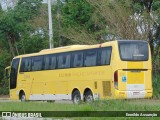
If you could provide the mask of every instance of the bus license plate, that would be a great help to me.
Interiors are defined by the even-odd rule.
[[[137,92],[133,92],[133,95],[139,95],[141,93]]]

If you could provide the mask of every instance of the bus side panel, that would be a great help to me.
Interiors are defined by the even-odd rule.
[[[28,72],[21,72],[19,73],[18,82],[18,89],[17,87],[18,95],[20,91],[23,90],[26,96],[26,100],[29,100],[30,90],[31,92],[32,83],[31,74]]]
[[[13,100],[18,100],[19,99],[17,90],[15,89],[11,89],[10,92],[10,99]]]
[[[90,88],[93,94],[96,94],[100,96],[100,98],[107,98],[111,96],[111,90],[109,92],[109,94],[105,94],[106,90],[110,89],[112,88],[111,87],[111,86],[105,86],[107,85],[102,83],[105,83],[107,81],[111,84],[112,76],[111,66],[100,66],[98,67],[91,67],[81,68],[81,70],[78,68],[74,68],[74,70],[71,70],[68,74],[70,73],[71,77],[66,79],[69,81],[68,84],[68,93],[71,94],[74,88],[80,89],[79,90],[81,94],[83,94],[85,89],[88,88]],[[62,74],[66,74],[68,73],[64,73]],[[63,80],[65,79],[67,78],[63,78]],[[109,89],[106,87],[110,87]]]

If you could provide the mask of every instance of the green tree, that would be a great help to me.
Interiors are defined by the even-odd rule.
[[[4,73],[4,68],[9,65],[11,60],[10,59],[10,54],[6,51],[8,50],[4,50],[0,49],[0,94],[8,94],[9,90],[8,92],[9,88],[9,82],[6,78],[5,80]]]
[[[30,30],[30,26],[27,23],[27,21],[31,19],[38,14],[38,11],[41,5],[41,0],[19,0],[14,8],[15,9],[9,9],[0,16],[0,33],[3,37],[3,40],[8,43],[9,48],[12,55],[13,56],[15,56],[19,54],[19,51],[17,46],[17,42],[21,40],[21,36]]]
[[[92,14],[94,11],[94,10],[93,6],[89,4],[86,0],[76,0],[78,1],[72,0],[67,0],[65,4],[61,7],[61,12],[62,32],[62,36],[67,39],[64,40],[69,41],[68,44],[94,44],[98,42],[96,36],[94,32],[96,32],[99,30],[98,25],[100,24],[96,24],[95,21],[92,20]]]
[[[5,80],[4,75],[4,67],[9,66],[13,57],[20,54],[36,52],[40,51],[42,49],[47,48],[47,44],[48,44],[47,40],[48,38],[46,32],[47,32],[43,24],[43,27],[40,21],[39,23],[40,19],[37,17],[41,18],[42,8],[43,7],[41,3],[42,0],[19,0],[16,5],[13,9],[9,9],[5,11],[4,12],[1,8],[0,11],[0,83],[2,94],[6,94],[8,90],[8,81]],[[36,24],[40,24],[39,26]],[[37,18],[38,22],[36,20]]]
[[[151,50],[153,58],[156,64],[159,64],[160,44],[160,8],[160,4],[159,0],[102,0],[104,1],[96,0],[66,0],[66,3],[62,7],[62,17],[61,15],[62,23],[62,35],[69,40],[72,40],[68,43],[78,44],[76,43],[85,44],[93,44],[97,42],[97,41],[102,42],[106,39],[134,39],[147,40],[151,46]]]

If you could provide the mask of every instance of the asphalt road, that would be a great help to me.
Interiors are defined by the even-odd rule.
[[[129,101],[133,103],[135,102],[138,103],[136,102],[145,103],[149,103],[160,104],[160,99],[130,99],[126,100]],[[10,100],[9,97],[9,95],[5,96],[7,95],[2,95],[4,96],[0,95],[0,102],[20,102],[22,101],[18,100],[13,101],[15,100]],[[53,103],[60,103],[73,104],[73,102],[69,100],[58,100]],[[31,101],[34,102],[48,102],[46,101]]]
[[[9,95],[0,95],[0,102],[22,102],[19,100],[11,100],[9,99]],[[74,102],[67,100],[58,100],[53,103],[63,103],[72,104]],[[32,101],[35,102],[48,102],[46,101]]]

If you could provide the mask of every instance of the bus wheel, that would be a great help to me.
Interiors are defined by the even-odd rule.
[[[84,99],[86,103],[89,103],[93,101],[93,95],[91,91],[87,91],[85,94],[85,95]]]
[[[26,101],[26,97],[24,92],[23,91],[20,95],[20,99],[22,103],[23,102]]]
[[[73,92],[72,99],[74,104],[80,104],[81,100],[80,92],[77,90]]]

